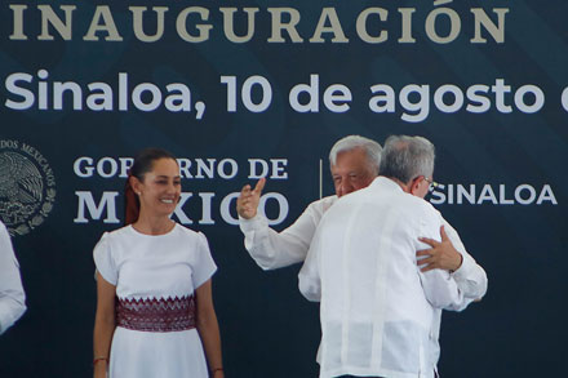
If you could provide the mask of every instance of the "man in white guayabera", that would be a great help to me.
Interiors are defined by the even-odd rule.
[[[432,240],[439,240],[442,223],[439,215],[430,204],[422,199],[428,192],[434,169],[434,146],[423,137],[391,136],[386,140],[380,167],[380,175],[366,188],[341,198],[323,216],[313,237],[308,255],[299,275],[299,289],[308,300],[321,301],[320,316],[322,335],[319,360],[322,377],[342,376],[417,377],[435,376],[435,369],[430,357],[430,337],[435,327],[436,309],[461,307],[464,303],[463,295],[448,271],[439,269],[421,272],[422,260],[417,260],[416,251],[429,247],[419,239],[426,237]]]
[[[382,147],[374,141],[360,136],[350,135],[337,141],[332,148],[329,155],[330,168],[336,194],[313,202],[293,224],[279,233],[269,227],[267,219],[257,212],[260,197],[265,184],[265,179],[261,179],[253,190],[249,185],[244,186],[237,201],[237,210],[239,214],[240,227],[245,236],[245,247],[257,264],[265,270],[277,269],[299,263],[305,260],[317,227],[324,213],[342,196],[366,187],[378,176]],[[427,259],[422,261],[425,265],[422,270],[444,269],[450,272],[464,298],[464,305],[457,309],[463,309],[471,302],[484,296],[487,289],[487,277],[484,270],[467,252],[456,230],[438,213],[443,226],[441,243],[434,240],[424,240],[430,245],[430,249],[418,251],[416,256]],[[434,368],[439,358],[439,328],[442,311],[436,310],[435,328],[429,339],[432,345],[430,358]]]
[[[0,222],[0,334],[2,334],[8,329],[26,312],[25,295],[20,275],[18,262],[14,253],[9,234],[4,224]]]

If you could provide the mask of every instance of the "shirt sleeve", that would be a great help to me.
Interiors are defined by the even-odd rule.
[[[418,260],[418,269],[423,289],[426,297],[430,304],[436,308],[441,308],[456,307],[463,303],[463,294],[458,288],[457,284],[448,271],[439,269],[430,270],[424,273],[420,271],[421,266]],[[441,226],[441,221],[434,209],[428,205],[427,209],[425,209],[424,216],[420,221],[421,236],[425,236],[430,239],[441,240],[439,231]],[[420,250],[427,249],[429,246],[422,242],[418,242],[419,245],[416,250]]]
[[[3,224],[0,224],[0,334],[2,334],[16,322],[26,311],[25,299],[25,295],[20,275],[18,262],[15,256],[8,231]]]
[[[313,302],[321,302],[322,288],[320,270],[320,258],[322,253],[321,242],[321,233],[322,227],[316,231],[316,232],[313,238],[306,258],[298,275],[299,283],[299,290],[306,299]]]
[[[118,281],[118,274],[115,260],[113,256],[111,247],[109,234],[105,232],[97,244],[94,249],[93,255],[96,268],[96,272],[100,273],[103,278],[112,285],[116,286]]]
[[[247,220],[239,217],[240,228],[245,237],[245,247],[251,256],[260,267],[265,270],[277,269],[301,262],[305,260],[313,237],[324,210],[325,204],[320,200],[312,203],[292,225],[279,233],[269,227],[267,219],[258,213],[254,218]]]
[[[447,309],[452,310],[460,311],[466,308],[469,304],[475,300],[481,299],[486,294],[488,286],[488,280],[486,272],[484,270],[467,251],[456,230],[442,217],[442,221],[447,235],[455,249],[462,255],[463,258],[461,267],[453,273],[452,276],[461,292],[463,293],[464,301],[456,307]]]
[[[192,267],[193,270],[192,277],[194,289],[198,288],[213,276],[213,274],[217,271],[217,267],[211,255],[207,239],[203,233],[198,233],[198,240],[194,263]]]

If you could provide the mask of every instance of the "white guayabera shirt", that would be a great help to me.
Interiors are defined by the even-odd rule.
[[[312,202],[295,222],[281,232],[277,232],[269,227],[267,219],[259,214],[250,220],[239,218],[240,228],[245,237],[245,247],[251,256],[259,266],[265,270],[272,270],[303,262],[306,258],[313,238],[320,221],[323,216],[338,200],[337,196],[329,196],[319,200]],[[483,269],[467,251],[458,233],[438,212],[440,220],[450,241],[463,258],[462,265],[452,275],[463,295],[463,301],[459,304],[454,304],[443,309],[458,311],[465,309],[471,302],[484,296],[488,287],[487,275]],[[441,309],[436,309],[432,327],[433,331],[430,337],[430,357],[432,366],[436,367],[440,355],[439,338],[439,333],[441,321]]]
[[[429,247],[418,241],[419,236],[440,240],[439,230],[442,224],[439,215],[429,203],[402,191],[399,185],[387,178],[379,177],[367,188],[342,197],[321,219],[299,278],[300,291],[310,301],[321,301],[320,314],[322,333],[320,352],[321,377],[330,377],[348,374],[359,376],[414,377],[432,376],[434,372],[430,339],[435,334],[436,309],[457,307],[463,303],[463,295],[447,271],[437,270],[421,273],[416,258],[416,251]]]
[[[0,223],[0,334],[2,334],[9,328],[26,312],[25,295],[22,284],[19,269],[19,265],[14,253],[9,234],[4,224]]]

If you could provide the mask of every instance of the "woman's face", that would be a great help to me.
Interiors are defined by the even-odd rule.
[[[142,181],[135,180],[134,190],[139,194],[141,208],[141,212],[147,213],[153,216],[168,216],[173,213],[178,203],[181,192],[181,178],[178,164],[175,160],[168,158],[162,158],[154,161],[151,171],[146,173]]]

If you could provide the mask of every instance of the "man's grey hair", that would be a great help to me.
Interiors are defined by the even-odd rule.
[[[405,184],[420,176],[432,177],[434,169],[435,151],[434,145],[424,137],[400,135],[402,136],[391,136],[385,141],[380,168],[381,175],[396,179]]]
[[[337,161],[337,157],[339,153],[351,151],[358,148],[362,148],[366,154],[369,166],[375,174],[378,174],[381,161],[381,156],[382,148],[380,144],[370,139],[357,135],[349,135],[337,141],[330,150],[329,157],[330,165],[335,166]]]

